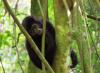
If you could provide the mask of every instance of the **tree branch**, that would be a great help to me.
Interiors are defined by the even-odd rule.
[[[100,18],[90,15],[87,15],[88,18],[98,21],[100,21]]]

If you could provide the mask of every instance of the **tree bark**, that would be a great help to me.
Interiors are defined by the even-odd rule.
[[[56,38],[57,48],[54,64],[54,69],[55,73],[67,73],[68,71],[68,66],[67,61],[68,53],[70,45],[70,38],[71,40],[70,35],[70,31],[68,23],[68,17],[66,9],[64,5],[63,0],[54,0],[54,10],[55,20],[55,24]]]

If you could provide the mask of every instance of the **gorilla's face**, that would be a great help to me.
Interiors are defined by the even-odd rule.
[[[29,35],[33,36],[38,35],[42,35],[43,29],[37,24],[32,24],[31,28],[29,32],[32,33]]]

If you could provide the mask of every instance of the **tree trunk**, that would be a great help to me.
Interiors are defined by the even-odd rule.
[[[77,2],[77,0],[76,1],[76,6],[74,6],[74,7],[71,13],[72,13],[71,16],[72,14],[72,19],[74,34],[72,35],[76,37],[75,38],[77,42],[78,47],[80,56],[80,60],[81,64],[82,73],[94,73],[93,70],[91,63],[91,54],[88,41],[88,36],[86,27],[85,27],[86,25],[85,20],[83,25],[82,22],[85,18],[82,18],[82,16],[78,9],[79,6],[82,6],[80,7],[82,11],[83,10],[82,5],[84,4],[80,4],[83,2]]]
[[[56,37],[57,49],[54,63],[54,67],[53,65],[55,73],[68,73],[68,66],[67,61],[68,53],[70,46],[70,38],[71,40],[70,35],[70,31],[68,23],[68,17],[66,9],[64,5],[63,0],[54,0],[54,9],[55,21],[55,25]]]

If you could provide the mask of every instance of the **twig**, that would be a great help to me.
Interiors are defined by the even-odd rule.
[[[2,61],[1,57],[0,59],[1,65],[4,73],[5,73],[5,71]]]

